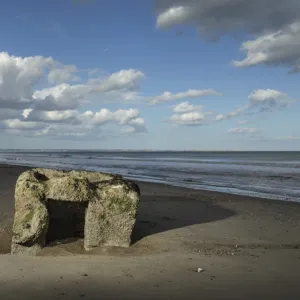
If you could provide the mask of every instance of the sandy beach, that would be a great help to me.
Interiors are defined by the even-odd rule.
[[[133,245],[129,248],[103,248],[84,253],[82,240],[68,241],[67,243],[47,245],[37,257],[23,257],[9,255],[14,208],[14,186],[19,174],[29,168],[0,164],[0,299],[190,299],[282,299],[295,300],[300,299],[300,203],[270,200],[176,187],[160,184],[138,182],[141,190],[141,199],[138,218],[133,236]],[[197,268],[202,268],[203,272],[198,273]]]

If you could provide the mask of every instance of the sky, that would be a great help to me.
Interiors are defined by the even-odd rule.
[[[50,1],[28,0],[12,0],[1,3],[0,20],[0,131],[1,149],[80,149],[183,150],[296,150],[300,150],[300,83],[300,0],[175,0],[109,0],[54,0]]]

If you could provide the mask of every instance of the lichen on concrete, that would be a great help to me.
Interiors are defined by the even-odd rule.
[[[131,243],[131,236],[135,224],[140,194],[138,186],[131,182],[124,180],[121,176],[97,172],[81,171],[63,171],[38,168],[22,173],[17,180],[15,191],[15,212],[11,253],[16,254],[27,254],[34,255],[38,253],[41,248],[45,246],[47,232],[49,225],[49,216],[47,208],[47,201],[50,200],[74,202],[87,202],[88,204],[85,216],[84,239],[84,248],[88,250],[102,245],[128,247]]]

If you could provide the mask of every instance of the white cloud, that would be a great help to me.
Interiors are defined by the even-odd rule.
[[[205,114],[198,112],[187,112],[189,113],[178,114],[172,115],[169,120],[173,123],[175,123],[181,125],[200,125],[205,119]]]
[[[141,103],[141,102],[143,99],[143,97],[139,95],[140,94],[136,91],[124,91],[124,92],[115,96],[118,99],[118,98],[122,101],[120,102],[133,103]],[[114,97],[114,96],[111,92],[110,95],[110,96]]]
[[[125,127],[121,129],[121,133],[126,134],[132,134],[136,132],[136,128],[132,127]]]
[[[134,132],[138,133],[139,131],[139,133],[143,132],[147,132],[147,130],[145,126],[145,122],[143,118],[139,117],[133,119],[128,122],[128,125],[130,125],[135,129]]]
[[[144,126],[145,124],[145,122],[143,118],[137,117],[139,118],[135,118],[129,121],[128,124],[135,126]]]
[[[240,120],[236,123],[239,125],[244,125],[248,123],[248,120]]]
[[[184,92],[180,92],[175,94],[166,91],[161,95],[153,97],[150,97],[146,100],[150,101],[150,104],[158,104],[158,103],[171,101],[178,100],[186,98],[197,98],[205,96],[219,96],[222,94],[212,89],[204,90],[193,90],[191,89]]]
[[[73,110],[65,111],[46,111],[32,110],[24,111],[23,114],[24,119],[22,120],[17,119],[0,122],[0,129],[6,132],[8,129],[10,133],[32,137],[47,136],[53,138],[65,139],[80,138],[95,138],[101,131],[101,127],[105,124],[114,124],[122,126],[121,132],[129,134],[147,132],[144,119],[140,117],[140,114],[138,110],[134,109],[111,111],[107,109],[102,109],[97,112],[87,111],[81,114],[77,111]]]
[[[228,133],[233,134],[253,134],[258,132],[259,131],[255,128],[232,128],[228,130]]]
[[[271,108],[272,107],[283,107],[289,104],[291,104],[295,102],[295,100],[291,99],[290,99],[288,95],[279,91],[270,89],[262,90],[263,89],[259,89],[254,91],[249,95],[250,104],[248,105],[253,106],[267,106]]]
[[[87,111],[81,114],[77,110],[54,111],[26,110],[25,109],[23,113],[24,121],[28,122],[41,122],[49,124],[57,123],[63,125],[69,124],[78,125],[82,128],[90,129],[95,128],[104,124],[109,123],[114,123],[120,125],[129,125],[133,127],[138,131],[145,131],[145,123],[144,119],[140,117],[140,113],[139,110],[130,108],[132,109],[124,110],[111,111],[107,109],[102,109],[97,112]]]
[[[100,111],[95,113],[93,116],[93,123],[98,125],[103,124],[110,121],[113,121],[120,124],[126,124],[136,118],[139,117],[139,111],[136,109],[123,110],[119,110],[115,112],[112,112],[107,109],[101,109]]]
[[[94,114],[92,111],[87,111],[83,113],[83,116],[87,117],[92,118]]]
[[[215,119],[217,121],[229,120],[230,119],[238,116],[242,114],[248,107],[249,106],[245,106],[243,107],[239,107],[237,108],[233,111],[226,114],[218,114]]]
[[[282,93],[282,92],[275,90],[268,89],[266,90],[259,89],[254,91],[250,94],[249,98],[251,101],[251,102],[255,104],[267,101],[267,102],[276,100],[283,97],[286,97],[287,95]]]
[[[22,58],[22,57],[11,56],[5,52],[0,52],[0,108],[9,108],[22,109],[29,105],[33,102],[32,96],[33,92],[33,88],[39,81],[43,77],[45,70],[53,65],[54,61],[52,58],[47,58],[39,56]]]
[[[107,78],[103,80],[99,80],[101,81],[96,85],[97,81],[94,80],[89,82],[94,83],[95,86],[93,88],[94,91],[107,92],[125,89],[126,90],[133,90],[138,88],[139,86],[139,81],[145,77],[144,73],[138,70],[134,69],[129,69],[127,70],[122,70],[118,72],[112,74]]]
[[[204,106],[200,105],[196,106],[191,104],[187,101],[178,104],[174,106],[173,107],[173,111],[176,113],[184,113],[196,111],[202,111],[203,107]]]
[[[61,124],[55,123],[47,126],[46,128],[30,132],[26,132],[22,131],[16,132],[16,134],[22,134],[23,136],[32,137],[47,137],[53,139],[74,140],[94,138],[97,136],[97,133],[101,132],[99,128],[97,131],[93,130],[88,130],[85,128],[80,126],[76,126],[68,124]]]
[[[96,125],[101,125],[109,122],[113,122],[120,125],[129,125],[132,127],[134,127],[136,132],[146,132],[145,122],[143,118],[140,117],[140,113],[137,109],[119,110],[112,112],[106,109],[101,109],[100,111],[95,113],[92,117],[92,123]]]
[[[199,28],[201,35],[206,38],[216,40],[221,36],[227,34],[234,36],[242,32],[248,34],[252,34],[254,39],[243,43],[241,49],[246,52],[247,56],[244,60],[233,62],[236,67],[246,67],[261,64],[271,65],[276,66],[280,64],[285,65],[291,68],[291,72],[300,72],[300,9],[299,0],[288,0],[284,1],[280,0],[228,0],[224,1],[216,0],[156,0],[157,14],[157,19],[156,26],[159,28],[165,28],[180,25],[193,25]]]
[[[51,123],[62,123],[79,124],[83,122],[80,120],[80,116],[78,112],[74,110],[56,111],[44,111],[34,110],[28,111],[30,110],[24,110],[23,114],[24,118],[28,121],[44,122]]]
[[[264,34],[253,40],[244,42],[241,47],[241,50],[246,52],[247,55],[245,59],[240,61],[233,61],[233,64],[238,67],[246,67],[261,64],[272,65],[276,66],[281,64],[291,67],[290,72],[300,72],[300,21],[275,32]]]
[[[33,110],[34,109],[24,109],[21,115],[25,118],[23,119],[27,119],[30,114]]]
[[[215,121],[219,121],[228,120],[239,116],[244,114],[248,114],[253,115],[264,112],[270,112],[282,109],[296,102],[296,100],[290,98],[288,95],[277,90],[267,89],[257,89],[250,94],[248,98],[248,102],[246,105],[238,107],[234,110],[226,114],[219,114],[215,117]]]
[[[0,52],[0,112],[1,130],[9,133],[30,136],[41,136],[45,135],[51,137],[58,136],[62,137],[67,136],[90,136],[98,131],[103,124],[114,124],[126,127],[125,131],[134,133],[147,132],[145,121],[140,115],[139,109],[121,109],[113,111],[104,108],[96,112],[91,109],[81,114],[78,109],[88,103],[90,108],[94,103],[116,102],[127,103],[150,103],[154,104],[186,98],[196,98],[204,96],[221,94],[212,89],[202,90],[192,89],[177,93],[166,92],[157,96],[147,97],[139,94],[140,81],[146,76],[142,71],[134,69],[121,70],[112,74],[103,74],[97,78],[90,78],[87,82],[79,84],[71,84],[70,81],[76,80],[76,74],[81,71],[74,65],[64,65],[50,57],[16,57],[4,52]],[[202,112],[202,105],[193,105],[185,102],[173,108],[175,113],[169,121],[179,124],[185,124],[190,125],[199,124],[206,118],[209,112]],[[47,80],[54,86],[36,89],[36,87]],[[99,73],[99,68],[88,73],[92,75]],[[85,72],[92,70],[88,68]]]
[[[169,120],[173,125],[201,125],[208,122],[209,121],[208,117],[214,113],[212,112],[204,112],[203,110],[203,106],[201,105],[193,105],[188,102],[183,102],[176,105],[172,108],[175,113],[175,114],[170,117]]]
[[[80,101],[84,99],[91,91],[91,87],[82,84],[76,85],[72,85],[64,83],[53,87],[35,91],[33,94],[33,98],[35,101],[35,108],[41,110],[65,110],[74,109],[78,107],[80,103]]]
[[[120,93],[115,91],[110,92],[106,94],[109,99],[117,99],[122,102],[131,103],[142,103],[147,104],[154,105],[166,102],[174,101],[179,100],[186,98],[192,99],[195,98],[199,98],[205,96],[221,96],[222,94],[212,89],[202,90],[189,89],[189,90],[182,92],[174,93],[167,91],[163,92],[161,95],[153,96],[143,96],[136,91],[124,90]]]
[[[25,122],[18,119],[9,119],[11,120],[7,120],[0,122],[0,128],[3,129],[23,130],[33,130],[44,129],[47,125],[43,123],[35,122]]]
[[[59,85],[34,92],[33,97],[36,101],[36,108],[42,110],[61,110],[74,109],[78,107],[84,99],[91,97],[101,97],[103,103],[107,98],[109,103],[117,100],[117,102],[129,101],[131,97],[136,97],[136,92],[131,90],[138,88],[140,79],[144,78],[144,74],[140,71],[131,69],[114,73],[105,78],[98,78],[90,80],[85,84],[72,85],[65,83]]]
[[[121,96],[124,91],[124,93],[134,93],[139,87],[139,81],[146,76],[141,71],[133,69],[123,70],[104,77],[91,80],[83,84],[71,85],[66,82],[76,79],[77,67],[73,65],[64,65],[56,61],[50,57],[34,56],[36,57],[18,57],[10,55],[5,52],[0,52],[0,108],[5,108],[22,109],[33,108],[43,110],[58,110],[75,109],[83,99],[91,94],[105,98],[109,92],[119,92]],[[35,90],[35,86],[47,75],[49,83],[61,83],[46,89]],[[129,98],[129,94],[125,95]],[[122,97],[118,97],[122,100]]]
[[[144,76],[143,72],[133,69],[125,70],[81,84],[70,84],[65,82],[73,79],[78,70],[76,66],[66,66],[52,59],[39,56],[33,57],[18,57],[12,56],[5,52],[0,52],[0,128],[1,132],[17,135],[31,136],[66,137],[88,137],[97,136],[101,125],[108,123],[134,128],[134,132],[147,132],[145,123],[138,110],[134,109],[111,111],[104,109],[97,112],[89,111],[80,114],[77,109],[92,98],[102,101],[107,97],[119,96],[118,101],[122,102],[129,97],[138,97],[137,91],[139,82]],[[49,83],[63,83],[49,87],[36,90],[36,85],[48,78]]]
[[[72,65],[64,65],[52,59],[39,56],[33,57],[18,57],[12,56],[5,52],[0,52],[0,131],[7,133],[28,136],[43,136],[65,138],[84,138],[98,135],[101,125],[108,123],[124,126],[133,133],[146,132],[145,122],[137,109],[133,109],[110,111],[102,108],[99,112],[88,111],[80,114],[77,109],[85,103],[92,97],[101,101],[106,98],[111,99],[115,97],[121,102],[131,98],[138,98],[137,90],[141,79],[145,77],[144,73],[134,69],[122,70],[113,74],[94,79],[82,84],[70,84],[66,82],[76,80],[77,67]],[[50,83],[58,85],[37,90],[35,86],[46,77]],[[100,72],[95,69],[90,75]]]
[[[157,20],[156,24],[158,28],[164,28],[182,24],[192,24],[199,27],[201,34],[214,34],[216,31],[219,35],[227,33],[232,33],[237,30],[244,30],[251,33],[259,33],[268,30],[278,29],[296,21],[299,17],[299,4],[297,0],[286,0],[284,3],[279,0],[253,0],[250,2],[247,0],[228,0],[224,1],[216,0],[156,0]]]
[[[58,84],[71,81],[75,81],[79,78],[75,75],[78,70],[76,66],[72,65],[67,65],[69,66],[62,66],[56,69],[51,70],[48,75],[48,79],[49,83],[54,84]]]
[[[101,69],[99,68],[93,68],[88,70],[88,75],[89,77],[93,77],[101,72]]]
[[[179,6],[173,6],[159,14],[157,18],[157,21],[156,26],[159,28],[169,27],[170,26],[175,25],[189,21],[189,19],[193,17],[193,13],[192,6],[186,5],[187,6],[181,5],[177,5]]]

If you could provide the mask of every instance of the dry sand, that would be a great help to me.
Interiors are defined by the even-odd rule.
[[[43,249],[39,257],[20,257],[9,255],[14,202],[13,196],[16,179],[27,168],[12,166],[0,165],[0,254],[0,293],[0,299],[165,299],[277,299],[300,300],[300,204],[231,195],[227,194],[178,188],[159,184],[139,183],[142,194],[139,214],[134,234],[134,243],[129,249],[111,248],[98,249],[86,254],[82,248],[82,240],[71,241],[67,243],[50,245]],[[196,272],[198,268],[203,268],[203,273]]]

